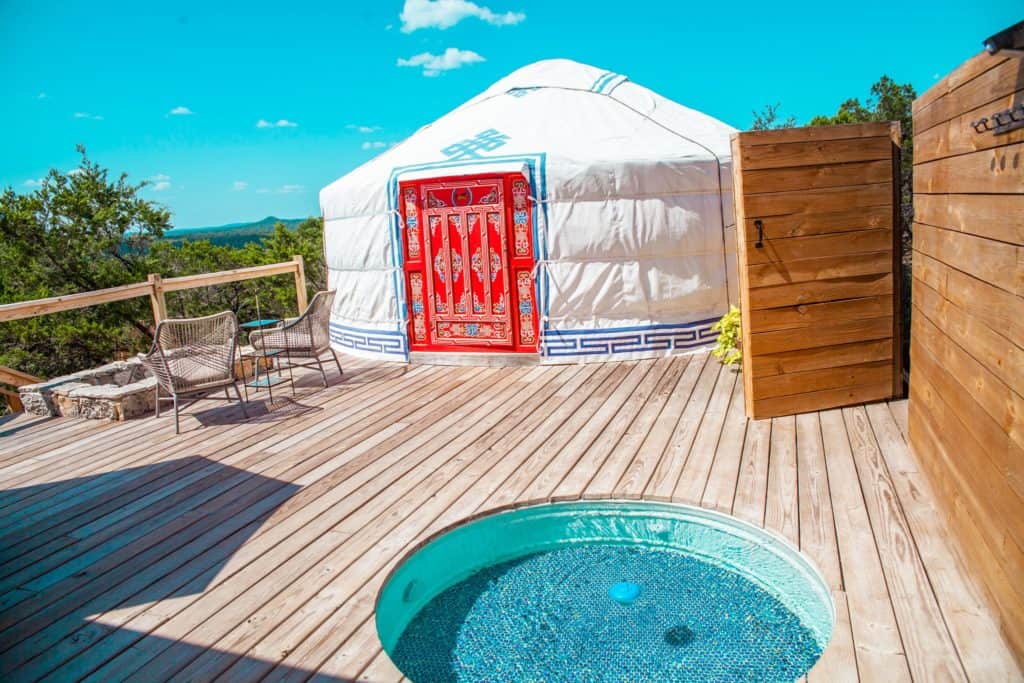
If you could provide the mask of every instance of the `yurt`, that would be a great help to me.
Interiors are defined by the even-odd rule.
[[[521,68],[451,112],[320,191],[329,287],[338,290],[331,318],[331,338],[337,350],[380,359],[435,363],[557,363],[638,358],[686,352],[713,342],[711,326],[739,296],[735,278],[735,231],[732,208],[730,125],[666,99],[619,74],[567,60],[547,60]]]

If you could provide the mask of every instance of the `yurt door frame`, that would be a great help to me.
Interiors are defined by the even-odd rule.
[[[537,323],[529,186],[521,173],[492,176],[449,177],[400,183],[405,278],[407,291],[410,349],[414,351],[537,353]]]

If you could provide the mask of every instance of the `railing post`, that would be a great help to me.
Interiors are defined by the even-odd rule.
[[[298,314],[301,315],[308,305],[307,298],[306,283],[304,271],[304,261],[302,255],[294,255],[293,260],[295,264],[295,278],[296,296],[298,308]]]
[[[163,320],[167,318],[165,295],[163,288],[162,279],[160,274],[149,274],[148,279],[151,289],[150,296],[152,309],[154,320],[154,325],[158,325]]]

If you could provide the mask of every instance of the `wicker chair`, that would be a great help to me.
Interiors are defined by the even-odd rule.
[[[323,385],[327,387],[327,378],[320,357],[323,353],[330,351],[341,375],[343,371],[336,353],[330,345],[329,330],[329,317],[335,296],[336,290],[318,292],[305,310],[298,318],[287,320],[279,326],[265,330],[251,332],[249,340],[255,350],[274,349],[286,349],[286,354],[293,367],[318,368],[322,376]],[[314,359],[315,363],[295,363],[290,360],[296,358]]]
[[[198,318],[163,320],[157,326],[151,351],[140,359],[157,377],[156,398],[156,417],[160,416],[160,401],[173,399],[176,433],[180,433],[179,422],[179,399],[198,399],[223,388],[226,399],[231,400],[228,387],[233,387],[244,415],[248,417],[236,381],[234,364],[239,322],[232,311],[217,314]]]

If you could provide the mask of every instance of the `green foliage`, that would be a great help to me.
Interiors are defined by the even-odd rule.
[[[52,169],[37,190],[29,194],[18,194],[8,187],[0,197],[0,304],[106,288],[142,280],[155,267],[148,249],[169,225],[170,214],[166,209],[138,197],[146,183],[131,184],[124,174],[112,180],[107,170],[90,161],[82,147],[80,166],[68,174]],[[37,375],[50,376],[64,370],[79,369],[143,346],[150,329],[148,301],[137,299],[52,316],[0,324],[0,363]]]
[[[785,120],[780,120],[778,111],[782,103],[778,103],[772,104],[768,104],[759,112],[753,111],[753,122],[751,126],[751,130],[766,130],[784,128],[791,128],[797,125],[795,116],[788,116]]]
[[[898,84],[886,74],[870,87],[870,93],[864,104],[856,97],[843,102],[834,116],[818,115],[811,119],[808,125],[824,125],[898,121],[901,128],[901,182],[903,229],[905,237],[909,237],[909,229],[913,216],[912,202],[913,198],[912,183],[913,149],[912,105],[917,93],[911,84]]]
[[[167,278],[291,260],[295,253],[304,256],[308,294],[326,287],[320,218],[308,218],[292,229],[278,222],[270,233],[240,247],[213,244],[206,240],[176,242],[162,238],[170,228],[170,211],[138,195],[146,183],[130,184],[124,174],[111,181],[107,170],[90,161],[81,147],[81,166],[68,174],[52,169],[39,188],[29,194],[18,194],[8,187],[0,197],[0,304],[106,288],[146,280],[149,273],[158,273]],[[145,297],[0,324],[0,364],[48,378],[94,366],[150,347],[153,324],[149,300]],[[258,293],[263,317],[296,315],[294,280],[290,274],[167,294],[168,313],[173,316],[199,316],[230,308],[244,320],[256,317],[255,298]]]
[[[716,345],[712,351],[713,356],[721,360],[724,365],[731,366],[739,364],[742,359],[741,330],[741,316],[740,309],[731,304],[729,312],[713,325],[711,329],[719,333],[717,338]]]

